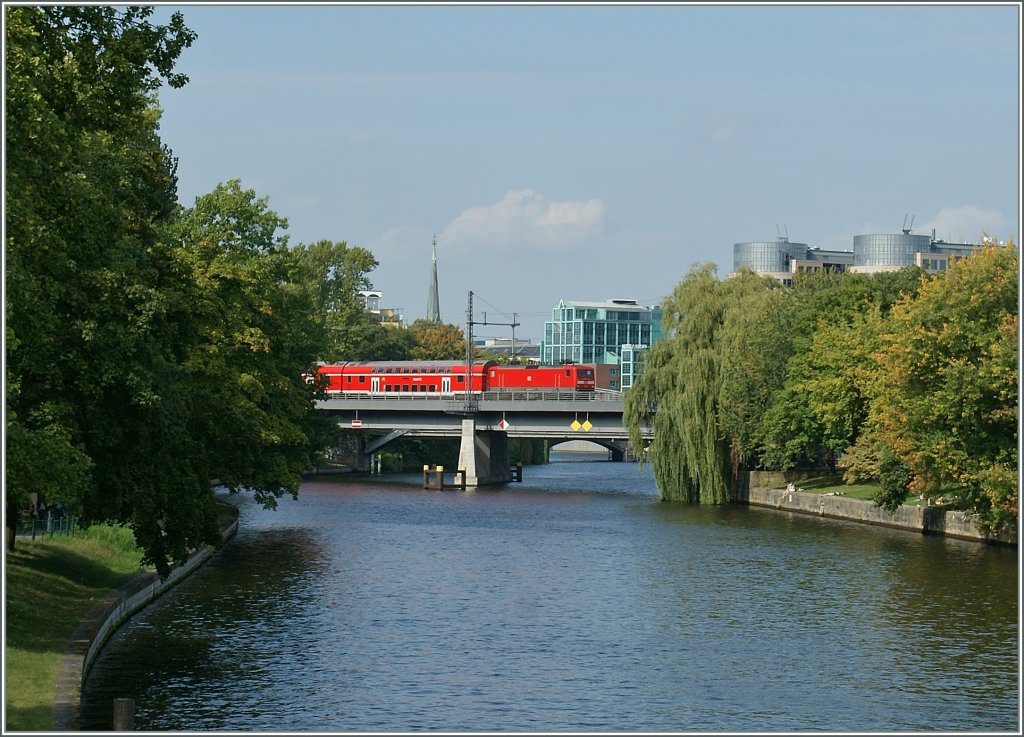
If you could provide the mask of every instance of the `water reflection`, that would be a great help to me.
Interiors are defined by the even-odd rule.
[[[148,730],[487,731],[1016,729],[1017,720],[1017,552],[887,530],[746,508],[692,507],[658,503],[652,480],[628,464],[552,463],[500,492],[425,492],[413,476],[395,483],[312,481],[274,513],[243,504],[241,533],[221,555],[116,636],[94,669],[84,697],[83,727],[108,729],[113,697],[131,695],[139,706],[135,726]]]

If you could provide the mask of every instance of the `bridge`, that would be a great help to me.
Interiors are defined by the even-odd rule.
[[[425,393],[356,393],[334,394],[317,402],[317,408],[334,414],[342,427],[372,431],[373,438],[360,451],[366,458],[399,437],[459,437],[462,441],[459,466],[467,471],[467,484],[471,486],[505,483],[511,479],[508,460],[508,438],[540,438],[554,440],[587,440],[609,449],[613,460],[624,460],[628,449],[628,433],[623,424],[621,393],[601,390],[591,392],[516,390],[499,390],[473,394],[432,395]],[[641,428],[646,441],[654,436],[650,428]]]

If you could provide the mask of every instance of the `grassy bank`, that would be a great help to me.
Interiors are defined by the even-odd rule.
[[[6,637],[5,650],[5,671],[6,730],[46,730],[51,728],[54,693],[59,666],[72,633],[100,597],[138,573],[141,554],[129,529],[121,527],[95,526],[71,535],[17,540],[15,552],[7,554],[5,570]]]
[[[879,490],[880,486],[877,482],[850,484],[843,483],[842,474],[831,474],[802,480],[795,485],[803,491],[813,493],[838,495],[846,497],[871,501]],[[951,485],[943,487],[941,499],[947,502],[946,506],[953,507],[960,488]],[[925,506],[926,502],[920,499],[915,495],[908,493],[902,504],[909,506]]]
[[[103,595],[139,574],[141,553],[129,528],[98,525],[77,531],[74,536],[58,536],[16,540],[16,551],[7,553],[5,571],[6,636],[5,651],[5,689],[6,720],[3,731],[49,731],[52,727],[54,695],[59,668],[70,638],[79,624]],[[237,507],[225,503],[217,507],[222,530],[237,518]]]

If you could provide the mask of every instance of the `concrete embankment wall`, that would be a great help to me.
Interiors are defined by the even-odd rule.
[[[59,668],[53,712],[53,729],[60,731],[77,730],[82,686],[89,669],[106,641],[120,625],[145,606],[181,581],[209,559],[216,550],[210,546],[205,546],[193,554],[186,562],[173,568],[168,578],[162,581],[156,572],[142,574],[104,596],[92,609],[73,634]],[[232,538],[239,528],[236,520],[222,532],[225,540]]]
[[[901,506],[892,514],[868,501],[799,491],[787,492],[786,485],[791,481],[799,487],[799,476],[777,472],[752,471],[750,477],[747,502],[752,505],[799,513],[847,520],[919,532],[923,534],[938,534],[959,538],[992,543],[1017,545],[1017,538],[1008,536],[992,537],[985,534],[970,515],[957,511],[948,511],[935,507]]]

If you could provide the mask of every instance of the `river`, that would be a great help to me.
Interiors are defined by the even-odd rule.
[[[114,697],[134,698],[137,729],[151,731],[801,731],[1018,731],[1019,723],[1018,551],[764,509],[661,504],[650,474],[634,465],[553,454],[554,463],[526,468],[524,482],[496,490],[425,492],[417,476],[324,478],[303,483],[298,500],[285,499],[271,512],[242,497],[239,533],[214,560],[119,629],[98,658],[83,689],[82,730],[109,730]]]

